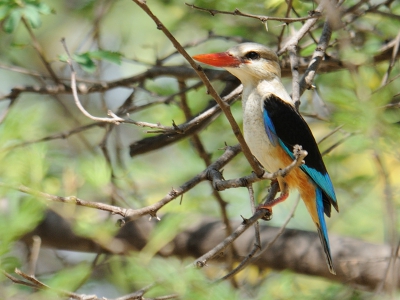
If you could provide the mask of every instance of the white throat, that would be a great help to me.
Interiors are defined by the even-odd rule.
[[[260,80],[256,82],[253,81],[249,82],[245,82],[242,95],[242,99],[244,106],[246,101],[250,98],[254,101],[258,101],[260,106],[262,106],[262,102],[268,94],[273,94],[280,98],[284,101],[294,105],[293,101],[290,96],[287,92],[283,85],[281,81],[277,76],[269,80]]]

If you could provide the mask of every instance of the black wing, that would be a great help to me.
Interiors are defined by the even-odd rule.
[[[276,144],[277,140],[284,150],[294,159],[292,151],[294,145],[301,145],[303,149],[309,153],[305,158],[305,164],[300,168],[309,175],[317,185],[321,188],[324,193],[324,211],[330,217],[331,204],[338,210],[336,198],[332,183],[326,169],[316,142],[310,129],[305,121],[292,105],[282,100],[278,97],[274,95],[269,95],[264,101],[264,111],[263,113],[265,128],[272,144]]]

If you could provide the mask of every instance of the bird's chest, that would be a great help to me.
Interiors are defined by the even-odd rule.
[[[278,146],[273,146],[270,141],[266,132],[264,124],[262,102],[258,99],[253,99],[257,97],[249,96],[247,100],[242,102],[243,114],[243,125],[244,137],[252,153],[263,166],[266,169],[271,172],[275,172],[280,168],[284,168],[284,165],[279,157],[280,153]]]

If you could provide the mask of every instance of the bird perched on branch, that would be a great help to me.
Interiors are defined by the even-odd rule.
[[[298,168],[293,169],[287,176],[278,178],[281,193],[279,197],[259,207],[269,209],[274,205],[285,200],[289,196],[289,189],[297,189],[318,229],[319,236],[325,253],[329,270],[332,274],[336,274],[333,265],[324,213],[330,218],[331,212],[331,204],[338,212],[338,206],[333,186],[312,133],[305,121],[295,108],[293,101],[285,89],[281,81],[281,71],[277,55],[265,46],[254,43],[244,43],[233,47],[225,52],[196,55],[192,57],[198,61],[212,66],[224,68],[239,79],[243,85],[242,101],[244,137],[252,153],[267,171],[273,172],[286,167],[293,161],[294,157],[292,150],[295,145],[301,145],[308,153],[302,165]]]

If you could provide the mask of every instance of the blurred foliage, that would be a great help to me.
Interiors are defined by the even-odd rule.
[[[42,23],[41,19],[41,15],[46,15],[51,13],[50,7],[46,4],[42,2],[34,0],[24,0],[20,1],[14,0],[4,0],[0,2],[0,21],[4,19],[3,26],[4,31],[8,33],[12,33],[18,25],[21,20],[24,20],[28,22],[32,28],[38,28]]]
[[[374,156],[379,155],[386,166],[393,194],[394,214],[400,212],[399,123],[399,66],[396,60],[387,85],[382,85],[382,79],[388,69],[389,61],[374,63],[373,56],[398,35],[399,21],[382,13],[369,13],[353,19],[348,14],[345,26],[335,31],[327,54],[357,67],[318,75],[315,80],[316,89],[303,94],[301,110],[321,117],[307,119],[318,141],[339,126],[343,128],[320,144],[322,151],[345,139],[325,156],[325,161],[338,195],[341,214],[334,213],[328,224],[330,233],[354,237],[377,243],[387,242],[389,226],[400,228],[399,224],[388,224],[385,203],[385,183]],[[190,141],[184,140],[168,147],[133,158],[128,157],[128,144],[151,135],[142,128],[124,124],[108,132],[109,128],[97,126],[79,133],[42,142],[30,142],[91,124],[76,108],[69,94],[45,95],[25,93],[10,103],[7,99],[0,98],[0,182],[12,185],[23,184],[37,190],[57,195],[76,195],[86,200],[139,208],[156,202],[170,191],[204,169],[205,165]],[[1,94],[6,96],[15,86],[53,84],[49,76],[35,76],[47,72],[33,46],[35,42],[26,29],[32,30],[44,56],[60,78],[67,82],[70,75],[66,55],[60,41],[64,37],[73,59],[79,66],[78,74],[83,83],[109,81],[139,74],[161,59],[176,51],[143,11],[130,1],[66,1],[0,0],[1,42],[0,85]],[[93,259],[80,258],[76,261],[60,260],[62,267],[50,267],[37,277],[53,287],[82,293],[113,297],[140,289],[155,282],[159,283],[145,295],[151,297],[177,293],[184,299],[363,299],[372,295],[339,284],[286,272],[267,271],[261,274],[252,266],[237,276],[241,287],[235,290],[228,282],[211,285],[210,280],[222,277],[222,270],[211,267],[203,272],[187,267],[192,261],[154,256],[183,228],[202,216],[220,217],[220,207],[211,196],[211,188],[206,182],[184,194],[182,205],[175,201],[163,208],[161,213],[168,213],[153,233],[151,242],[143,250],[126,257],[102,257],[98,266],[92,266]],[[153,11],[183,44],[194,45],[187,48],[190,54],[224,50],[235,44],[235,36],[276,47],[281,33],[285,41],[303,24],[284,25],[280,22],[268,21],[268,29],[258,20],[231,15],[211,14],[193,9],[176,0],[148,1]],[[97,211],[68,205],[53,205],[2,186],[0,190],[0,268],[9,271],[26,266],[18,239],[31,230],[42,220],[45,208],[51,208],[62,213],[71,222],[76,233],[104,245],[109,243],[117,229],[113,219],[98,215]],[[179,90],[176,79],[162,77],[136,85],[100,93],[80,95],[83,105],[94,115],[105,116],[107,109],[117,109],[135,88],[135,106],[150,105],[130,114],[131,119],[169,126],[173,120],[178,124],[185,121],[179,97],[157,105],[152,103]],[[233,12],[236,8],[247,13],[283,17],[288,7],[285,1],[219,1],[201,0],[189,2],[202,7]],[[222,115],[199,135],[213,161],[220,156],[225,142],[231,145],[237,143],[226,120]],[[228,213],[231,218],[250,215],[245,189],[223,191],[222,197],[229,202]],[[32,299],[53,299],[54,295],[43,291],[35,294],[27,287],[12,285],[8,279],[0,277],[0,298],[9,299],[27,294]],[[240,156],[224,168],[225,178],[236,178],[247,174],[251,171],[244,158]],[[208,101],[204,88],[186,93],[193,116],[205,108]],[[315,230],[304,206],[300,205],[289,227]],[[273,225],[281,225],[293,204],[294,196],[274,209]],[[311,1],[293,1],[293,6],[298,16],[305,16],[318,5]],[[311,55],[316,48],[310,36],[306,36],[299,44],[301,56]],[[400,1],[392,1],[390,7],[381,7],[382,12],[400,14]],[[185,62],[179,55],[173,55],[166,60],[166,65],[180,65]],[[254,186],[258,200],[265,196],[266,182]],[[236,119],[241,122],[241,103],[231,106]],[[317,40],[322,29],[322,18],[312,33]],[[355,5],[358,1],[345,2],[345,8]],[[198,80],[187,80],[188,86]],[[290,89],[290,79],[284,79]]]

